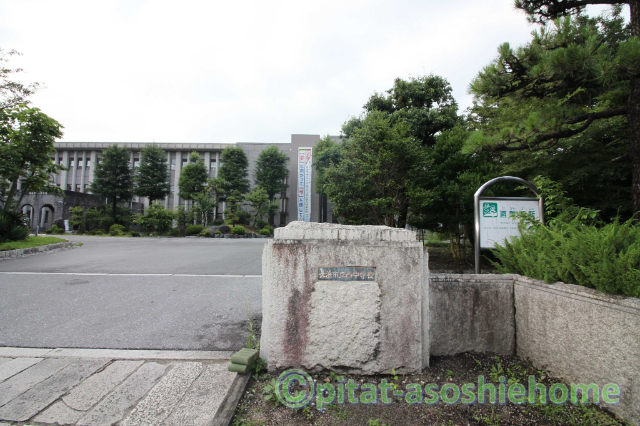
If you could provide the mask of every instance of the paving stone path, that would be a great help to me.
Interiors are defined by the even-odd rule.
[[[156,426],[163,425],[188,426],[209,425],[212,421],[237,374],[226,371],[232,352],[74,349],[37,349],[0,347],[0,426],[18,425],[135,426],[143,425]]]

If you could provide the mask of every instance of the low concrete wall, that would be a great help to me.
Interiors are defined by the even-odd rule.
[[[429,311],[430,319],[430,355],[450,355],[467,352],[490,353],[512,356],[515,352],[515,327],[513,293],[514,276],[510,275],[476,275],[430,274],[430,285]]]
[[[618,385],[621,391],[620,405],[606,407],[627,420],[640,426],[640,299],[608,295],[585,287],[561,283],[551,284],[517,275],[477,275],[431,274],[429,293],[429,334],[423,337],[430,342],[430,354],[435,355],[452,355],[465,352],[493,353],[509,355],[514,353],[569,384],[596,384],[601,387],[610,383]]]
[[[68,248],[74,244],[76,244],[72,242],[68,241],[64,242],[46,245],[28,248],[22,249],[13,250],[5,251],[0,251],[0,258],[10,258],[30,254],[64,248]]]
[[[573,384],[586,384],[595,383],[601,386],[608,383],[615,383],[621,388],[621,404],[607,408],[626,419],[640,425],[640,299],[613,296],[580,286],[558,283],[552,285],[525,277],[515,276],[514,288],[517,337],[517,354],[522,358],[528,359],[535,365]]]

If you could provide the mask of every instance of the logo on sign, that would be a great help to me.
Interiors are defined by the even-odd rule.
[[[483,213],[483,217],[493,217],[497,218],[498,216],[498,204],[496,203],[488,202],[484,202],[483,205],[482,209]]]

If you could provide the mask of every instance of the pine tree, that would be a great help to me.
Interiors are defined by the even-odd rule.
[[[134,178],[136,186],[134,191],[136,195],[149,198],[149,204],[152,204],[154,200],[161,200],[170,194],[170,175],[167,164],[166,153],[156,145],[152,144],[144,148],[141,152],[141,162]]]
[[[640,211],[640,79],[640,0],[619,1],[585,0],[517,0],[514,5],[528,13],[530,21],[545,25],[552,21],[552,28],[543,27],[534,32],[533,41],[515,51],[507,43],[500,47],[498,58],[481,72],[470,87],[476,98],[475,113],[481,130],[473,135],[467,143],[467,149],[490,149],[504,151],[542,151],[553,155],[559,141],[581,134],[597,121],[610,120],[615,117],[626,117],[628,122],[628,151],[624,156],[610,160],[615,161],[630,160],[632,167],[632,200],[634,213]],[[611,17],[590,18],[579,13],[588,4],[629,4],[632,18],[627,26],[621,16],[621,6],[614,6]]]

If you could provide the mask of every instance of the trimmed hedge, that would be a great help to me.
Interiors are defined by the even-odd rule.
[[[231,231],[232,234],[235,235],[245,235],[245,231],[246,232],[244,227],[237,225],[239,226],[234,226]]]
[[[502,247],[497,248],[495,254],[500,263],[494,263],[499,272],[519,274],[551,283],[559,281],[593,288],[605,293],[640,297],[640,228],[629,221],[622,223],[618,221],[598,227],[581,223],[581,219],[577,218],[570,222],[552,221],[550,225],[533,224],[527,231],[521,226],[521,237],[513,238]]]
[[[203,226],[201,225],[189,225],[186,229],[185,234],[188,235],[197,235],[201,233],[203,229]]]
[[[109,230],[109,234],[112,236],[122,236],[124,233],[125,227],[121,225],[117,224],[114,224],[113,226],[112,224]]]

